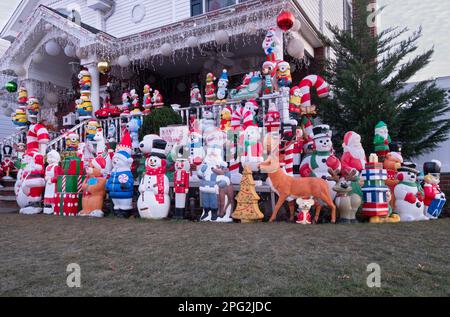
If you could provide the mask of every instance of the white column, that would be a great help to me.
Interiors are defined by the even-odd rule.
[[[100,75],[96,63],[91,63],[87,65],[84,66],[87,67],[89,72],[91,76],[91,100],[93,108],[93,115],[100,107]]]

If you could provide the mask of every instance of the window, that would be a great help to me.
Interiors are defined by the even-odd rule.
[[[203,13],[203,0],[191,0],[191,16],[194,16],[199,15]]]
[[[352,9],[350,3],[347,1],[349,0],[343,0],[344,4],[343,21],[343,26],[345,30],[351,30],[352,24]]]
[[[236,0],[206,0],[206,5],[207,9],[206,11],[208,12],[220,9],[236,4]]]

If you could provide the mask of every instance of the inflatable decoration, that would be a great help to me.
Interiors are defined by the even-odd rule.
[[[276,67],[275,63],[271,61],[267,61],[265,62],[264,62],[262,67],[263,85],[263,95],[271,95],[275,93],[276,91]]]
[[[20,209],[20,214],[37,214],[42,212],[42,198],[45,188],[45,181],[44,176],[45,172],[44,167],[44,156],[35,148],[27,147],[27,151],[23,158],[24,167],[20,170],[19,170],[15,186],[16,201]]]
[[[331,137],[332,133],[328,125],[318,125],[313,128],[314,142],[314,150],[311,155],[304,158],[300,166],[300,174],[304,177],[318,177],[325,180],[329,175],[329,169],[336,170],[342,168],[339,160],[333,153],[333,147]],[[329,180],[329,187],[333,200],[335,196],[335,192],[332,189],[336,182]]]
[[[20,104],[25,105],[28,103],[28,94],[27,90],[24,86],[20,86],[18,96],[17,102]]]
[[[237,206],[232,216],[233,218],[241,221],[241,223],[246,223],[259,222],[264,218],[264,214],[260,211],[258,203],[260,198],[255,189],[255,183],[253,179],[252,172],[249,166],[245,166],[243,171],[243,175],[241,180],[239,193],[236,195]]]
[[[389,205],[389,189],[385,184],[387,177],[387,171],[383,168],[383,164],[378,162],[378,158],[376,154],[371,154],[369,158],[369,162],[367,162],[365,168],[361,174],[361,179],[365,182],[361,189],[363,194],[363,205],[361,215],[365,217],[370,217],[369,221],[373,223],[393,222],[397,222],[401,219],[396,214],[392,214]]]
[[[289,30],[293,27],[295,22],[295,18],[293,14],[289,11],[282,11],[277,17],[277,26],[282,30],[285,32]]]
[[[103,176],[103,171],[106,166],[106,161],[103,157],[99,156],[90,162],[89,168],[87,170],[87,176],[82,185],[83,194],[82,199],[82,209],[78,215],[80,216],[103,217],[104,215],[103,210],[102,212],[104,197],[105,199],[106,189],[105,191],[106,180]]]
[[[190,94],[190,105],[191,107],[196,106],[200,106],[203,102],[203,101],[198,84],[194,83],[193,83],[191,87]]]
[[[270,28],[267,32],[265,38],[263,42],[262,47],[266,56],[268,62],[269,61],[275,62],[281,60],[282,60],[283,55],[282,40],[276,33],[276,32],[275,28]]]
[[[262,80],[259,72],[251,72],[245,76],[241,85],[236,88],[231,90],[229,94],[230,99],[235,100],[244,100],[255,99],[259,97],[261,93],[262,87]]]
[[[416,168],[416,164],[409,162],[404,162],[397,172],[397,177],[399,181],[394,190],[396,211],[400,217],[400,221],[411,221],[428,220],[430,219],[424,215],[424,192],[417,179],[419,172]]]
[[[64,173],[63,169],[60,165],[61,158],[59,153],[55,150],[51,150],[47,155],[47,162],[48,164],[45,170],[45,181],[46,181],[44,197],[44,206],[43,213],[50,215],[54,214],[57,201],[57,183],[58,177]]]
[[[92,117],[92,113],[93,107],[90,99],[91,93],[90,88],[91,90],[91,77],[90,73],[86,70],[81,70],[78,76],[79,80],[80,92],[81,96],[76,102],[76,110],[79,115],[80,120],[88,119]]]
[[[272,189],[278,194],[279,198],[274,210],[273,211],[269,221],[271,222],[275,221],[279,210],[285,201],[289,199],[290,221],[294,221],[294,201],[290,197],[314,197],[314,199],[323,201],[327,206],[331,208],[331,222],[336,223],[336,207],[333,202],[327,183],[324,179],[312,177],[295,178],[286,174],[280,167],[277,150],[273,152],[266,161],[260,164],[261,171],[268,174]],[[320,204],[316,204],[315,211],[315,222],[317,222],[319,218],[322,205]]]
[[[163,106],[164,106],[163,98],[158,89],[157,91],[155,88],[154,93],[151,99],[153,106],[154,107],[159,108]]]
[[[385,156],[389,153],[389,144],[391,143],[391,139],[389,135],[387,126],[383,121],[379,121],[375,127],[375,134],[374,138],[373,143],[375,147],[375,151],[381,161],[383,161]]]
[[[4,175],[1,180],[13,180],[13,176],[12,178],[11,175],[15,168],[15,166],[14,162],[11,157],[13,148],[9,145],[3,145],[2,151],[3,153],[3,159],[1,162],[0,167],[2,171],[2,175]]]
[[[129,93],[127,92],[126,92],[122,94],[122,103],[119,107],[119,109],[121,112],[120,116],[123,117],[128,117],[130,113],[131,101],[131,97]]]
[[[364,149],[361,143],[361,136],[355,132],[349,130],[344,136],[343,145],[342,143],[343,150],[343,154],[341,158],[342,171],[348,171],[355,168],[357,172],[361,172],[364,168],[366,163],[366,157]]]
[[[185,214],[186,202],[186,197],[189,191],[189,177],[190,165],[187,159],[178,158],[175,163],[174,181],[175,203],[175,210],[174,219],[183,219]]]
[[[353,183],[359,182],[358,173],[357,169],[344,169],[341,175],[339,169],[335,171],[329,168],[329,172],[331,176],[328,178],[332,180],[337,184],[332,188],[337,194],[335,199],[335,203],[340,216],[339,222],[346,223],[357,223],[356,214],[362,202],[361,196],[353,191]]]
[[[226,69],[223,69],[221,76],[218,81],[217,86],[218,86],[217,93],[217,100],[214,102],[217,104],[224,104],[227,102],[228,90],[228,82],[229,82],[228,78],[228,74]]]
[[[431,219],[437,219],[441,213],[442,209],[446,202],[445,194],[441,190],[439,186],[440,178],[441,162],[437,160],[431,160],[433,161],[424,163],[423,170],[425,175],[423,188],[425,197],[424,201],[425,209],[425,215]]]
[[[137,202],[137,206],[141,218],[159,219],[166,218],[168,215],[170,207],[169,186],[169,178],[165,175],[166,171],[166,150],[167,142],[160,139],[154,139],[152,146],[152,151],[146,161],[146,171],[139,185],[139,191],[140,195]]]
[[[299,208],[298,209],[298,216],[296,222],[297,224],[301,224],[305,225],[307,224],[311,224],[311,218],[310,211],[311,207],[315,205],[315,202],[313,197],[308,198],[304,198],[300,197],[296,199],[296,202]]]
[[[133,208],[132,203],[134,180],[131,170],[133,160],[131,156],[132,150],[131,138],[129,132],[126,130],[122,137],[121,142],[117,145],[115,154],[113,155],[112,168],[109,179],[107,180],[106,189],[113,203],[114,214],[119,217],[127,218],[131,215],[131,211]]]
[[[26,107],[24,106],[19,106],[15,111],[11,118],[14,125],[18,127],[18,129],[21,129],[27,126],[27,120]]]
[[[143,101],[143,105],[144,109],[143,113],[146,114],[150,113],[151,111],[152,106],[151,93],[153,91],[149,84],[146,84],[144,87],[143,93],[144,93]]]
[[[205,104],[208,105],[213,105],[216,101],[215,87],[214,82],[216,79],[216,78],[212,73],[208,73],[206,76],[205,96],[205,100],[206,100]]]
[[[292,84],[292,80],[289,62],[281,61],[277,63],[276,70],[276,76],[278,87],[288,87]]]

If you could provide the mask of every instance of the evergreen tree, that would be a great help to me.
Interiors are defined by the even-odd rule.
[[[327,62],[325,76],[333,89],[334,97],[324,101],[319,110],[319,114],[323,122],[331,126],[334,133],[335,144],[341,144],[344,134],[351,129],[360,134],[367,154],[374,152],[373,141],[375,124],[383,120],[388,126],[392,140],[401,142],[403,146],[402,152],[404,157],[413,157],[430,151],[447,138],[450,127],[450,121],[441,115],[450,110],[445,98],[445,91],[438,88],[433,80],[420,82],[407,92],[404,88],[407,81],[430,62],[434,49],[429,50],[412,58],[409,55],[417,50],[417,42],[421,35],[421,29],[412,33],[406,28],[391,27],[377,34],[371,34],[367,21],[370,13],[367,9],[368,0],[355,0],[352,30],[342,30],[335,26],[327,25],[334,37],[333,39],[324,38],[334,52],[336,57]],[[375,13],[380,14],[382,8]]]

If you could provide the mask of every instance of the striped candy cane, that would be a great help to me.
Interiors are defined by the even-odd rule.
[[[285,151],[285,157],[284,161],[285,165],[285,170],[288,175],[293,176],[294,155],[294,143],[293,143],[287,147]]]
[[[310,91],[311,87],[315,88],[320,99],[321,98],[326,98],[329,94],[329,85],[322,77],[315,75],[309,75],[302,80],[299,85],[302,96],[301,101],[301,107],[311,107],[311,95]]]

